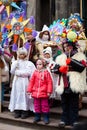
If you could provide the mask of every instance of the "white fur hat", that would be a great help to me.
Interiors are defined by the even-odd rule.
[[[23,54],[27,55],[28,53],[26,49],[27,48],[22,47],[18,49],[18,55]]]
[[[47,54],[46,53],[50,54],[51,57],[52,55],[52,51],[51,47],[47,47],[47,48],[43,50],[43,54]]]
[[[49,31],[49,27],[48,29],[47,25],[44,25],[42,29],[42,32],[47,31]]]

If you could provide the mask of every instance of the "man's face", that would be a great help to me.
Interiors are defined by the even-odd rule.
[[[73,50],[73,46],[72,45],[68,45],[68,43],[64,44],[64,51],[68,53],[69,53]]]

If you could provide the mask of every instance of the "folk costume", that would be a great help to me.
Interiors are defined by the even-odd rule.
[[[86,57],[83,52],[79,51],[78,52],[76,48],[74,49],[76,50],[71,51],[71,53],[69,54],[65,52],[60,55],[56,58],[57,68],[56,66],[57,70],[58,76],[56,92],[61,95],[61,99],[62,109],[63,110],[60,124],[59,123],[60,127],[62,124],[62,126],[69,125],[74,125],[78,120],[78,113],[79,107],[78,109],[79,99],[79,93],[83,93],[87,90],[86,79],[86,67],[85,65],[86,61]],[[67,43],[69,47],[69,43],[70,44],[71,44],[70,46],[72,46],[76,44],[72,42],[70,43],[71,42]]]

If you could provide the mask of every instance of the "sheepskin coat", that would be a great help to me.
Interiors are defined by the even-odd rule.
[[[86,76],[86,67],[81,73],[76,71],[69,71],[67,72],[67,76],[69,76],[70,87],[72,91],[72,92],[79,93],[85,93],[83,92],[87,91]],[[60,65],[60,66],[65,65],[66,65],[66,61],[67,57],[66,54],[62,53],[64,54],[59,55],[56,59],[56,63]],[[61,75],[60,83],[59,87],[58,84],[59,76],[58,76],[56,92],[61,95],[62,93],[63,95],[64,89],[63,77]],[[71,57],[71,58],[76,60],[79,61],[83,60],[86,61],[86,57],[83,52],[78,52]]]

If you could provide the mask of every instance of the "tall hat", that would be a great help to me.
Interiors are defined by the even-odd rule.
[[[47,31],[49,31],[49,27],[48,29],[47,25],[44,25],[42,29],[42,32]]]
[[[27,51],[24,47],[22,47],[18,49],[18,55],[23,54],[25,54],[27,57],[28,52]]]
[[[40,31],[38,35],[41,40],[42,38],[42,37],[44,33],[44,32],[48,32],[48,36],[49,34],[48,42],[50,40],[50,36],[49,27],[48,29],[47,25],[44,25],[41,32]]]

